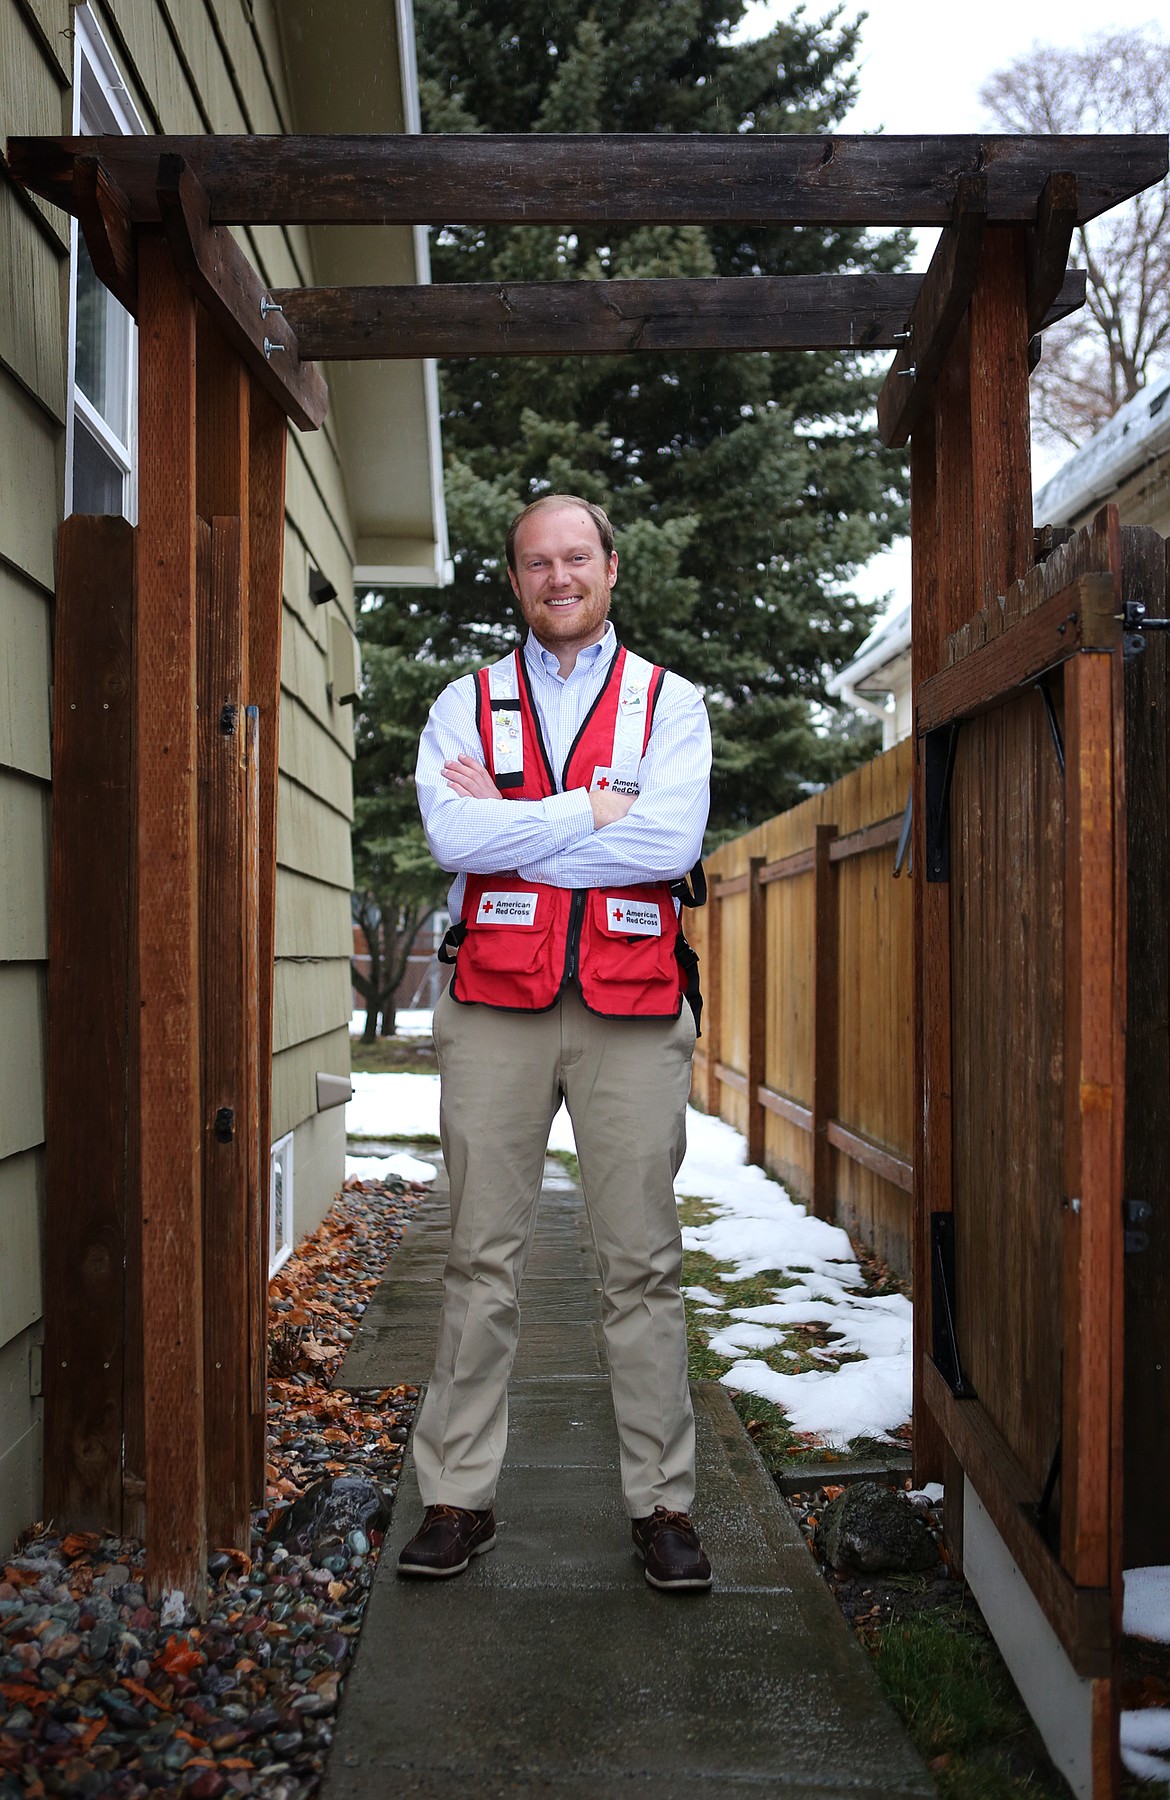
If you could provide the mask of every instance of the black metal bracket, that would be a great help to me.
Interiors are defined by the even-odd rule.
[[[949,802],[959,730],[961,721],[954,721],[928,733],[924,743],[925,835],[925,877],[928,882],[944,882],[950,879],[949,839]]]
[[[1042,698],[1053,741],[1054,748],[1061,776],[1065,774],[1065,754],[1060,724],[1052,697],[1048,676],[1044,674],[1036,684]]]
[[[911,782],[908,792],[897,844],[893,870],[893,877],[899,877],[904,867],[911,873],[913,868],[911,837],[913,816],[913,780]]]
[[[935,1211],[931,1215],[932,1356],[936,1366],[954,1395],[959,1398],[974,1398],[976,1393],[963,1374],[956,1329],[955,1236],[953,1212]]]

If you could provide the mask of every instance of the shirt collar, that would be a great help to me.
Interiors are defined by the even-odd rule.
[[[601,660],[610,661],[616,650],[616,635],[612,621],[607,620],[602,638],[595,644],[587,646],[578,653],[575,669],[592,670]],[[561,682],[565,680],[560,674],[558,659],[555,654],[543,647],[530,630],[525,642],[524,651],[527,662],[534,671],[542,668]]]

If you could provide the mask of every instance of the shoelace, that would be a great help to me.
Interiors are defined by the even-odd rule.
[[[427,1523],[432,1524],[443,1518],[447,1518],[456,1524],[460,1523],[468,1510],[459,1508],[450,1504],[440,1503],[429,1508],[427,1514]]]
[[[654,1524],[663,1528],[672,1529],[688,1536],[695,1535],[695,1529],[687,1513],[679,1511],[674,1511],[660,1506],[655,1508],[652,1518]]]

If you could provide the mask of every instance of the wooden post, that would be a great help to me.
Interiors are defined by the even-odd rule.
[[[278,763],[283,585],[284,504],[287,427],[284,414],[255,383],[251,385],[249,507],[248,701],[258,714],[250,741],[256,749],[254,784],[257,876],[255,951],[257,1128],[249,1178],[249,1235],[252,1297],[251,1348],[253,1499],[259,1504],[265,1497],[268,1229],[275,936]]]
[[[232,516],[212,521],[210,589],[200,620],[200,887],[202,906],[203,1083],[205,1331],[206,1411],[209,1542],[247,1550],[250,1540],[250,1463],[248,1177],[254,1125],[248,1111],[248,937],[245,832],[245,719],[243,705],[243,570],[240,519]]]
[[[129,893],[131,840],[132,642],[134,591],[134,530],[124,519],[73,515],[59,527],[55,611],[52,838],[46,1102],[44,1278],[45,1512],[65,1528],[121,1530],[127,1239],[127,1116],[129,1073]]]
[[[203,1232],[205,1280],[205,1424],[209,1542],[247,1550],[250,1541],[251,1459],[249,1368],[250,1296],[248,1246],[249,1160],[256,1122],[249,1112],[249,1042],[256,1024],[246,1005],[248,936],[245,829],[245,728],[249,490],[249,380],[237,354],[201,311],[197,334],[197,501],[202,520],[211,526],[209,584],[200,606],[198,644],[202,1034]]]
[[[762,1166],[765,1159],[765,1109],[760,1098],[760,1090],[766,1082],[766,1033],[768,1000],[766,911],[767,894],[759,875],[767,858],[758,854],[749,859],[748,975],[747,1120],[747,1161]]]
[[[816,826],[814,863],[813,990],[814,995],[811,1192],[813,1213],[825,1219],[834,1215],[833,1151],[827,1135],[828,1123],[836,1116],[838,1073],[839,949],[837,874],[830,857],[830,847],[839,832],[835,823]]]
[[[707,970],[704,1017],[706,1022],[705,1035],[707,1039],[705,1109],[710,1116],[721,1116],[721,1084],[718,1072],[722,1054],[722,1015],[723,997],[722,966],[722,903],[718,891],[719,877],[713,876],[709,882],[707,917]]]
[[[1115,707],[1114,655],[1082,652],[1065,667],[1065,1126],[1063,1499],[1061,1513],[1061,1561],[1076,1585],[1091,1587],[1111,1586],[1111,1489],[1113,1478],[1114,1289],[1117,1278],[1122,1224],[1118,1140],[1123,1134],[1120,1044],[1124,1023],[1124,915],[1116,916],[1118,848],[1115,831],[1115,786],[1122,778]]]
[[[138,983],[137,1010],[148,1584],[152,1595],[179,1588],[194,1605],[204,1601],[206,1556],[203,1372],[196,748],[195,308],[161,236],[143,232],[139,247],[139,523],[137,535],[136,734],[133,775],[136,822],[134,908],[137,930]]]
[[[1028,379],[1027,233],[1023,227],[989,227],[984,235],[980,269],[970,307],[969,353],[970,459],[973,546],[974,604],[964,618],[1006,592],[1011,583],[1025,574],[1033,559],[1033,534]],[[939,494],[944,508],[954,499],[953,491]]]
[[[931,1352],[933,1326],[931,1253],[932,1211],[951,1209],[950,1181],[949,892],[946,885],[926,882],[925,801],[925,744],[916,734],[912,810],[913,954],[913,1034],[914,1090],[918,1115],[912,1145],[913,1187],[913,1283],[914,1305],[913,1453],[916,1482],[942,1481],[946,1470],[945,1442],[940,1426],[926,1402],[923,1371]],[[932,407],[916,428],[911,443],[912,584],[912,676],[915,689],[939,668],[938,525],[936,501],[936,409]]]

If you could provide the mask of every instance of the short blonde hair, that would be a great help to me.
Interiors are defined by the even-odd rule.
[[[581,508],[594,522],[607,561],[614,551],[615,541],[612,524],[603,508],[577,495],[558,493],[544,495],[524,507],[512,520],[507,533],[505,545],[507,566],[514,572],[516,567],[515,545],[518,529],[527,518],[538,511],[552,507],[573,506]]]

